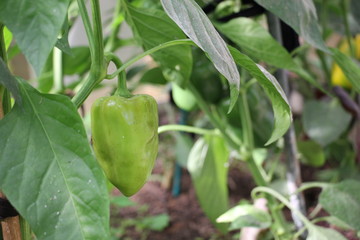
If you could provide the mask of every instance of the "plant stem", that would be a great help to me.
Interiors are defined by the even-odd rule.
[[[226,128],[222,122],[220,122],[218,118],[216,118],[206,102],[201,96],[197,90],[193,85],[192,83],[188,83],[188,88],[194,96],[196,99],[197,103],[199,106],[205,113],[209,118],[212,124],[220,131],[227,142],[233,149],[238,149],[241,144],[239,140],[234,138],[226,129]]]
[[[86,11],[86,7],[83,0],[78,0],[79,7],[80,13],[84,23],[85,28],[89,41],[92,62],[89,74],[84,83],[81,87],[79,91],[74,97],[72,101],[77,108],[81,106],[81,105],[90,94],[97,84],[98,84],[105,78],[107,69],[106,61],[104,57],[104,51],[102,31],[102,26],[100,8],[98,0],[91,0],[92,13],[93,17],[93,30],[91,27],[90,21]]]
[[[350,32],[349,22],[347,17],[349,1],[347,0],[342,0],[340,4],[341,11],[343,19],[343,23],[344,23],[346,37],[349,47],[350,51],[350,55],[354,58],[356,58],[356,55],[354,45],[352,39],[351,30]]]
[[[311,188],[322,188],[322,189],[327,187],[331,185],[330,183],[318,182],[306,182],[308,183],[304,183],[297,189],[297,193],[298,192],[304,191]]]
[[[262,167],[257,165],[252,155],[254,148],[254,138],[253,134],[252,123],[247,97],[247,92],[245,88],[240,94],[241,95],[238,102],[240,110],[240,115],[243,133],[243,142],[245,146],[248,153],[245,160],[254,179],[255,183],[259,186],[268,186],[267,178],[263,175],[260,169]],[[282,214],[278,208],[276,203],[274,199],[270,196],[266,196],[268,203],[270,211],[274,219],[275,223],[274,229],[281,235],[286,231],[285,220]]]
[[[32,232],[30,226],[26,220],[22,217],[20,215],[20,220],[21,232],[22,240],[30,240],[34,239],[32,237]]]
[[[162,49],[177,45],[193,45],[195,46],[194,42],[188,39],[184,39],[180,40],[175,40],[164,43],[157,46],[144,52],[141,54],[136,56],[125,63],[118,69],[113,73],[106,76],[107,79],[112,79],[116,77],[120,72],[125,70],[125,69],[144,57]]]
[[[293,207],[291,203],[283,196],[274,190],[267,187],[255,187],[257,188],[253,189],[251,194],[253,198],[255,198],[257,193],[262,192],[267,193],[271,195],[277,199],[281,202],[288,208],[297,215],[297,216],[306,226],[311,225],[311,223],[298,209]]]
[[[54,81],[54,85],[52,93],[53,92],[58,93],[62,91],[63,89],[63,81],[62,62],[62,51],[56,47],[54,47],[53,52],[53,63]]]
[[[93,39],[94,34],[92,28],[90,19],[88,15],[86,5],[84,1],[85,0],[77,0],[79,8],[79,10],[84,26],[87,36],[89,43],[91,55],[93,56],[95,50],[94,47],[94,37]]]
[[[94,46],[95,46],[94,50],[94,55],[92,60],[92,65],[94,65],[101,69],[100,72],[104,70],[100,68],[103,67],[104,61],[104,50],[103,37],[102,26],[101,13],[100,9],[99,0],[91,0],[91,5],[93,20],[94,41]]]
[[[123,71],[119,73],[118,78],[118,86],[116,91],[115,94],[116,95],[128,98],[132,96],[133,96],[127,88],[126,75],[125,71]],[[122,62],[115,54],[111,53],[106,53],[106,58],[108,62],[112,61],[118,69],[119,68],[124,64]]]
[[[212,135],[217,134],[217,133],[216,129],[211,130],[209,129],[205,129],[191,126],[172,124],[168,125],[164,125],[159,127],[158,130],[158,134],[160,134],[169,131],[180,131],[184,132],[193,133],[201,135],[206,135],[210,134]]]
[[[121,23],[120,23],[116,21],[120,13],[121,9],[121,0],[117,0],[113,16],[113,20],[111,25],[112,29],[111,33],[107,42],[105,46],[105,51],[108,52],[112,52],[115,50],[117,37],[118,33],[120,29]]]

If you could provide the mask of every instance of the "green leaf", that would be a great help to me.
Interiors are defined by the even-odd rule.
[[[4,28],[4,31],[3,35],[4,33],[5,46],[6,50],[9,48],[13,38],[13,35],[12,34],[7,27]]]
[[[176,141],[176,146],[175,150],[176,158],[177,163],[182,167],[186,168],[187,164],[188,157],[192,147],[194,143],[193,142],[193,141],[189,135],[180,133],[178,132],[174,132],[174,134]]]
[[[292,116],[291,109],[285,94],[276,79],[268,72],[261,66],[256,64],[247,56],[241,53],[236,49],[229,46],[230,51],[235,60],[237,64],[245,69],[255,78],[256,78],[270,99],[271,100],[275,118],[274,127],[272,134],[266,145],[270,144],[277,140],[285,134],[288,129],[290,125],[292,120]]]
[[[345,181],[335,184],[329,186],[323,189],[321,193],[319,198],[319,202],[328,213],[338,218],[356,230],[360,232],[360,182],[353,180],[345,180]]]
[[[317,101],[312,100],[305,103],[302,121],[304,129],[308,136],[320,144],[324,146],[338,139],[342,133],[346,130],[351,120],[351,115],[344,110],[340,104],[336,101],[329,102]]]
[[[204,51],[212,61],[216,69],[229,81],[231,100],[229,111],[233,108],[238,97],[240,85],[240,77],[235,63],[224,41],[214,27],[206,15],[194,0],[160,0],[166,12],[179,27],[184,31],[186,35]]]
[[[312,166],[317,167],[323,166],[325,162],[325,155],[322,146],[315,142],[316,141],[298,141],[297,144],[299,151],[301,154],[301,159],[302,163]]]
[[[0,84],[4,85],[12,94],[16,100],[17,102],[21,103],[22,99],[22,97],[20,94],[20,90],[16,80],[11,74],[6,65],[3,61],[1,57],[0,59]]]
[[[312,0],[279,0],[275,1],[271,0],[254,0],[266,9],[274,14],[290,26],[303,38],[309,43],[315,47],[326,52],[329,52],[323,40],[318,23],[316,9]]]
[[[218,24],[214,25],[219,29],[219,31],[240,47],[243,52],[247,55],[251,57],[265,62],[276,67],[286,69],[293,69],[297,67],[291,56],[286,49],[281,46],[260,24],[250,18],[246,18],[240,17],[223,24]]]
[[[84,73],[90,69],[91,63],[90,51],[89,47],[83,46],[78,46],[80,47],[75,47],[70,50],[72,54],[70,55],[64,54],[63,57],[63,70],[64,74],[69,75],[79,74],[80,75]]]
[[[141,43],[145,50],[147,50],[169,41],[179,39],[185,39],[186,37],[174,22],[162,11],[155,9],[138,9],[128,5],[123,1],[123,7],[125,11],[126,21],[131,27],[137,40]],[[191,48],[188,46],[183,46],[177,45],[157,52],[152,55],[156,61],[160,62],[160,64],[164,72],[164,76],[168,78],[169,81],[174,81],[183,86],[187,83],[190,78],[192,67],[192,59]]]
[[[124,207],[136,206],[136,203],[133,202],[128,198],[124,196],[117,196],[115,197],[111,197],[110,199],[110,203],[115,205],[116,206],[123,208]]]
[[[60,39],[59,37],[55,45],[55,46],[63,52],[69,55],[72,55],[71,49],[68,40],[68,36],[70,28],[68,21],[68,19],[66,18],[62,28],[62,32],[61,37]]]
[[[160,215],[146,217],[141,220],[140,224],[141,224],[143,228],[149,229],[155,231],[161,231],[165,229],[169,224],[170,220],[170,218],[168,214],[158,214]]]
[[[22,97],[22,102],[16,102],[11,112],[0,121],[0,180],[0,187],[12,204],[27,221],[38,239],[60,240],[67,239],[109,239],[109,203],[104,176],[91,151],[82,121],[74,105],[66,96],[42,94],[20,79],[17,83],[19,91]],[[0,67],[0,72],[4,71],[3,67]],[[2,82],[4,76],[0,76]]]
[[[10,30],[13,34],[17,43],[24,54],[35,70],[38,76],[39,75],[51,51],[57,40],[57,38],[66,17],[69,0],[54,0],[50,1],[46,0],[0,0],[0,21],[4,23]]]
[[[198,199],[203,210],[215,226],[221,231],[225,232],[227,228],[227,224],[222,224],[216,223],[216,219],[224,212],[228,209],[228,200],[227,177],[228,168],[227,165],[229,154],[229,152],[226,146],[224,139],[218,136],[206,136],[205,138],[201,138],[196,142],[189,155],[188,162],[188,169],[191,175]]]
[[[165,85],[167,82],[161,70],[161,68],[152,68],[144,73],[140,80],[140,83],[145,83],[154,84]]]
[[[308,237],[305,239],[308,240],[346,240],[346,238],[338,232],[335,230],[330,228],[326,228],[314,225],[310,225],[309,227],[308,225]]]
[[[351,83],[355,90],[359,93],[360,93],[360,65],[356,63],[348,56],[341,52],[337,49],[335,48],[331,48],[332,55],[334,59],[339,66],[343,71],[346,77]]]
[[[229,210],[223,214],[218,218],[217,217],[217,222],[231,222],[230,230],[234,230],[239,229],[245,227],[254,227],[263,229],[271,226],[271,216],[267,212],[257,208],[252,205],[247,204],[245,205],[239,205]]]

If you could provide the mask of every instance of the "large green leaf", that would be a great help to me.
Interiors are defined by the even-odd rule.
[[[237,64],[245,69],[255,78],[256,78],[270,99],[272,103],[274,114],[275,119],[273,132],[270,138],[266,144],[269,144],[275,141],[284,135],[288,129],[290,125],[292,120],[292,116],[291,109],[285,94],[276,79],[268,72],[261,66],[256,64],[247,56],[243,54],[233,47],[229,47],[231,53],[235,60]]]
[[[290,55],[285,48],[282,47],[260,24],[253,20],[249,18],[244,18],[240,17],[223,24],[218,24],[214,25],[219,29],[219,31],[240,47],[244,53],[254,58],[265,62],[276,67],[286,69],[291,69],[298,68]]]
[[[37,74],[39,75],[44,65],[51,50],[57,41],[57,38],[66,17],[69,0],[0,0],[0,21],[4,23],[10,30],[13,34],[20,48],[34,68]]]
[[[334,141],[339,138],[342,133],[346,130],[351,120],[351,115],[345,111],[342,107],[337,101],[328,102],[316,101],[312,100],[305,103],[302,121],[304,129],[308,136],[323,146],[328,144]]]
[[[305,239],[308,240],[346,240],[346,238],[340,234],[340,233],[335,230],[330,228],[326,228],[314,225],[310,225],[309,227],[308,225],[308,237]]]
[[[230,85],[231,102],[230,109],[232,109],[236,102],[240,85],[240,77],[235,63],[224,41],[214,27],[206,15],[194,0],[161,0],[163,6],[166,12],[185,33],[195,43],[204,51],[205,51],[214,64],[215,68],[229,81]]]
[[[302,37],[309,43],[317,48],[322,50],[328,52],[328,50],[323,40],[320,32],[320,28],[318,24],[316,9],[312,0],[275,0],[254,0],[259,4],[277,16],[290,26]]]
[[[336,62],[343,71],[346,77],[351,83],[355,90],[359,93],[360,93],[360,65],[354,62],[351,58],[340,51],[338,49],[332,48],[331,51],[333,53],[333,57]]]
[[[126,20],[131,27],[138,41],[141,43],[145,50],[149,49],[169,41],[179,39],[185,39],[186,37],[182,31],[178,27],[164,12],[156,9],[141,9],[135,8],[123,1],[123,7],[125,11]],[[177,82],[180,85],[185,85],[190,77],[192,69],[192,55],[190,46],[182,46],[178,45],[167,49],[163,51],[159,51],[153,54],[152,55],[156,61],[160,62],[164,75],[168,80]]]
[[[187,165],[193,181],[198,199],[202,208],[205,213],[216,227],[222,231],[225,232],[227,228],[226,224],[221,224],[216,222],[217,217],[218,217],[228,209],[228,200],[227,177],[228,168],[227,163],[229,155],[229,152],[225,144],[224,139],[218,136],[207,136],[204,138],[200,138],[194,145],[189,155]]]
[[[12,204],[29,223],[37,238],[53,240],[76,239],[90,240],[109,239],[109,203],[104,176],[91,151],[82,121],[70,99],[65,96],[44,94],[40,93],[23,80],[17,80],[10,77],[12,82],[16,82],[23,101],[17,101],[10,113],[5,116],[0,122],[0,187]],[[9,82],[2,73],[8,71],[1,63],[0,68],[0,83]]]
[[[334,184],[324,188],[320,195],[319,202],[328,213],[338,218],[346,223],[350,226],[360,232],[360,182],[353,180],[347,180],[336,184]]]

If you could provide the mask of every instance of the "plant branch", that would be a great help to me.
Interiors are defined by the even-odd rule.
[[[125,70],[121,72],[120,72],[118,76],[118,86],[116,91],[115,94],[120,96],[128,98],[132,96],[133,96],[130,92],[127,87],[126,77],[126,73]],[[107,53],[104,55],[106,55],[105,57],[107,61],[108,62],[112,61],[118,69],[119,68],[123,65],[123,64],[121,60],[115,54],[111,53]]]
[[[266,187],[261,187],[261,186],[253,189],[251,193],[252,197],[252,198],[256,198],[256,194],[260,192],[268,193],[277,199],[293,212],[294,212],[297,216],[306,226],[311,225],[311,223],[298,209],[293,207],[291,203],[283,196],[274,190],[270,188]]]
[[[121,6],[121,0],[117,0],[116,6],[114,11],[113,18],[111,26],[112,29],[109,37],[107,42],[106,43],[105,47],[105,51],[109,52],[113,52],[115,50],[116,46],[116,42],[118,33],[120,29],[121,24],[122,23],[117,21],[119,14],[120,16]]]
[[[240,140],[238,139],[234,139],[234,138],[226,129],[226,127],[217,117],[216,118],[206,102],[205,101],[191,82],[189,83],[188,84],[188,88],[194,96],[196,99],[197,103],[199,106],[205,113],[210,119],[211,123],[220,131],[222,135],[230,146],[230,147],[234,149],[238,149],[241,144]]]
[[[196,46],[194,42],[188,39],[184,39],[180,40],[175,40],[164,43],[157,46],[146,51],[141,54],[136,56],[125,63],[118,69],[113,73],[106,76],[106,79],[112,79],[116,77],[120,72],[125,70],[125,69],[144,57],[151,54],[155,52],[172,46],[179,45],[192,45]]]
[[[54,83],[53,92],[58,93],[62,91],[63,89],[63,81],[62,62],[62,51],[56,47],[54,47],[53,52],[53,65],[54,79]]]
[[[346,39],[348,43],[350,51],[350,55],[354,58],[356,58],[356,55],[351,33],[349,23],[347,16],[348,12],[349,1],[347,0],[342,0],[340,4],[341,12],[345,29]]]
[[[158,134],[159,134],[170,131],[179,131],[184,132],[193,133],[201,135],[209,135],[207,134],[215,135],[213,134],[217,135],[219,134],[217,130],[215,129],[209,130],[211,129],[205,129],[191,126],[172,124],[168,125],[164,125],[159,127],[158,130]]]
[[[94,36],[93,30],[92,28],[90,19],[88,15],[86,5],[84,1],[85,0],[77,0],[79,8],[79,11],[84,25],[87,36],[89,43],[90,48],[91,56],[93,56],[95,49],[94,39],[93,35]]]

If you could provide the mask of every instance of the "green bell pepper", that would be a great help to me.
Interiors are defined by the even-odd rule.
[[[131,196],[140,190],[151,173],[154,165],[158,150],[158,113],[156,100],[148,95],[135,95],[128,97],[116,96],[104,97],[97,99],[94,103],[91,110],[91,123],[93,147],[96,156],[107,177],[113,185],[119,189],[125,196]]]

